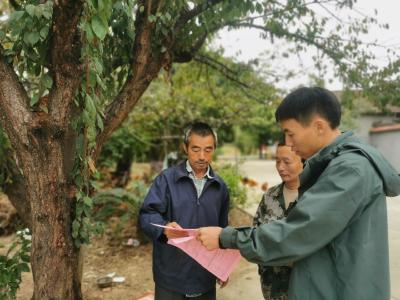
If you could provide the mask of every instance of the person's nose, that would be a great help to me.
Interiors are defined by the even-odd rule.
[[[205,153],[202,149],[199,153],[199,158],[200,160],[204,160],[205,158]]]
[[[285,136],[285,144],[290,147],[293,147],[293,143],[291,138],[287,136]]]

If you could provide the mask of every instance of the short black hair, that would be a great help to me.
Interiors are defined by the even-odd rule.
[[[288,94],[279,105],[275,113],[276,122],[284,121],[290,119],[294,119],[303,125],[308,125],[310,122],[312,117],[317,114],[328,121],[332,129],[339,127],[341,118],[341,109],[339,101],[333,92],[321,87],[301,87]]]
[[[217,135],[215,131],[213,130],[211,126],[206,123],[202,122],[195,122],[193,123],[188,125],[185,130],[184,133],[184,143],[187,147],[188,146],[190,137],[193,133],[200,136],[204,137],[207,136],[212,135],[214,139],[214,146],[216,149],[217,145]]]

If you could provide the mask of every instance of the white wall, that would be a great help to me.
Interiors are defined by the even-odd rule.
[[[379,150],[398,172],[400,173],[400,130],[395,130],[397,131],[392,131],[373,133],[370,134],[370,144]]]

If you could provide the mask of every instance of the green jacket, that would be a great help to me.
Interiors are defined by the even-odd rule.
[[[289,289],[289,299],[360,300],[385,300],[390,298],[390,290],[386,196],[394,196],[400,194],[400,178],[386,160],[373,148],[358,141],[350,131],[341,135],[331,144],[309,159],[300,177],[301,185],[298,202],[286,218],[262,225],[256,228],[243,228],[237,229],[230,227],[224,228],[219,238],[222,247],[239,249],[243,257],[252,262],[263,265],[276,266],[294,262]]]

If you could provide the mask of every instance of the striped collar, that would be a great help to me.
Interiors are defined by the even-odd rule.
[[[190,173],[195,177],[196,177],[194,173],[193,169],[190,164],[188,160],[186,160],[186,171],[187,169],[188,173]],[[207,170],[204,176],[203,177],[203,178],[208,177],[206,178],[211,179],[213,178],[210,174],[210,166],[208,166]]]

